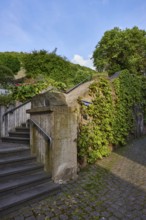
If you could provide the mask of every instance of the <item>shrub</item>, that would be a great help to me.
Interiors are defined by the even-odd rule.
[[[22,102],[29,100],[33,97],[49,87],[50,86],[60,90],[64,90],[66,87],[66,85],[64,83],[60,82],[55,82],[54,80],[46,78],[44,81],[37,82],[32,84],[17,84],[16,86],[12,87],[12,92],[13,98],[14,100],[18,100]]]
[[[70,87],[82,81],[90,75],[92,75],[96,73],[95,71],[90,69],[86,67],[82,67],[79,65],[73,64],[68,61],[64,58],[54,53],[48,53],[48,52],[44,50],[39,50],[41,51],[33,51],[32,53],[26,54],[25,55],[23,63],[24,63],[24,68],[26,69],[26,73],[27,77],[31,77],[36,78],[38,75],[47,76],[55,81],[64,83],[69,87]]]
[[[14,102],[12,95],[13,94],[4,95],[0,94],[0,105],[4,105],[5,106],[11,104],[15,103]]]
[[[0,84],[4,86],[5,85],[12,82],[14,78],[14,72],[13,74],[12,70],[5,66],[1,65],[0,66]]]
[[[20,69],[20,62],[18,58],[11,55],[7,53],[0,53],[0,65],[6,66],[7,68],[11,69],[11,70],[15,75]]]

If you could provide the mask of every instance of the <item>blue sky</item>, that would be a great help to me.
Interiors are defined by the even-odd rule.
[[[141,29],[146,29],[146,0],[0,0],[0,51],[17,51],[30,52],[33,50],[37,50],[44,49],[48,51],[52,51],[57,47],[57,54],[67,57],[72,62],[92,67],[92,63],[90,59],[97,43],[98,43],[106,30],[109,30],[115,27],[120,27],[121,29],[130,28],[137,26]]]

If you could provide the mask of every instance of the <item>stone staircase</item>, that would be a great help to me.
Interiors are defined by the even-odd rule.
[[[2,137],[2,142],[18,143],[25,144],[29,144],[29,136],[30,138],[29,126],[26,126],[26,123],[23,123],[20,127],[16,127],[15,130],[16,131],[11,131],[9,132],[9,136],[5,137]]]
[[[0,217],[18,208],[18,206],[22,205],[34,199],[41,199],[50,195],[50,194],[58,192],[60,189],[60,185],[53,183],[50,176],[43,170],[43,165],[38,163],[35,157],[30,155],[29,142],[29,128],[23,124],[20,128],[16,128],[14,132],[9,132],[9,137],[2,138],[2,143],[0,140]]]

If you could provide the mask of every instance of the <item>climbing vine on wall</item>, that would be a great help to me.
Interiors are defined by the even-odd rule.
[[[127,70],[121,72],[120,76],[112,81],[106,78],[101,78],[90,86],[90,95],[92,98],[92,104],[88,106],[81,105],[81,111],[83,116],[86,116],[87,120],[83,120],[80,125],[79,133],[78,138],[78,157],[88,161],[88,163],[94,163],[99,157],[100,159],[104,156],[108,156],[110,153],[111,146],[125,144],[127,138],[129,134],[134,128],[134,120],[133,109],[135,105],[143,107],[142,84],[142,78],[141,76],[129,74]]]
[[[133,133],[135,128],[134,109],[137,106],[142,109],[144,105],[144,101],[142,93],[142,78],[141,76],[129,74],[130,73],[126,70],[121,73],[121,74],[118,78],[113,81],[113,84],[116,97],[115,106],[115,112],[113,128],[114,134],[114,144],[118,145],[120,144],[124,144],[126,143],[126,139],[130,133]]]
[[[82,106],[82,113],[83,115],[87,115],[88,121],[80,125],[80,132],[78,140],[78,148],[79,152],[78,154],[80,158],[85,157],[89,163],[91,163],[95,162],[98,158],[102,158],[102,156],[106,156],[110,154],[109,145],[110,141],[112,144],[113,136],[113,132],[112,128],[113,120],[112,116],[113,112],[113,107],[112,92],[110,87],[110,83],[107,79],[103,78],[100,78],[98,82],[93,83],[90,87],[90,95],[92,96],[93,100],[91,105],[87,107],[83,105]]]

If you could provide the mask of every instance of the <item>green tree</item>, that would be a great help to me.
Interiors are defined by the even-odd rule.
[[[4,53],[0,53],[0,65],[6,66],[7,67],[12,70],[12,71],[15,75],[20,69],[20,62],[18,58],[17,57],[10,54],[6,52]]]
[[[12,70],[5,66],[0,65],[0,83],[4,88],[5,86],[5,85],[12,82],[14,78],[14,72],[13,74]]]
[[[117,27],[113,29],[105,32],[102,38],[97,45],[93,53],[93,61],[95,66],[98,71],[108,71],[109,75],[111,75],[118,71],[125,69],[127,69],[132,72],[137,72],[141,73],[146,72],[146,32],[145,30],[141,30],[137,27],[133,27],[132,29],[128,29],[122,30],[121,29]]]

